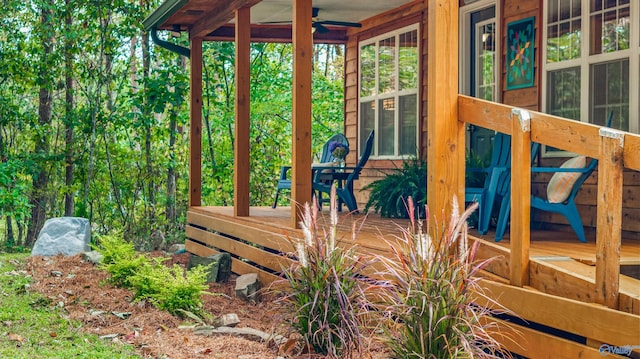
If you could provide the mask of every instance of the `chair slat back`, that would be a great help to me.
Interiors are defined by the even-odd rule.
[[[367,139],[364,150],[353,172],[347,177],[346,182],[353,181],[353,177],[359,174],[361,170],[367,162],[371,154],[373,145],[374,135],[374,131],[373,129]]]
[[[327,163],[337,161],[337,160],[329,150],[329,147],[332,142],[337,142],[342,144],[349,148],[349,143],[347,138],[343,134],[339,133],[334,135],[324,144],[323,149],[322,155],[320,159],[320,163]]]

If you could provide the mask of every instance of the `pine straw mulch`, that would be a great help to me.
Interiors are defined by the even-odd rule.
[[[290,358],[309,358],[318,356],[302,355],[293,355],[292,350],[269,343],[245,337],[226,335],[201,336],[190,329],[179,328],[186,321],[154,308],[150,303],[132,303],[132,292],[107,283],[108,274],[82,259],[81,255],[66,257],[61,255],[53,257],[29,257],[26,269],[33,277],[31,289],[40,293],[51,300],[51,304],[63,307],[70,319],[80,322],[84,331],[101,336],[115,343],[128,343],[133,345],[141,356],[149,358],[220,358],[263,359],[283,357]],[[211,283],[209,289],[210,293],[221,293],[226,295],[203,295],[204,310],[216,317],[231,313],[236,313],[241,321],[236,327],[248,327],[269,333],[288,334],[283,324],[282,312],[273,298],[264,296],[262,301],[251,303],[235,298],[235,276],[227,283]],[[387,358],[379,344],[371,342],[363,358]],[[190,253],[171,255],[166,265],[176,263],[186,267]],[[168,256],[160,252],[152,254]]]

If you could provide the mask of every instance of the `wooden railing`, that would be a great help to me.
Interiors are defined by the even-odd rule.
[[[531,163],[530,159],[531,141],[594,158],[599,160],[597,194],[597,202],[595,302],[614,309],[619,307],[619,293],[622,204],[623,174],[624,169],[640,170],[640,136],[625,132],[585,123],[564,119],[559,117],[459,95],[458,100],[458,109],[459,121],[506,133],[512,135],[512,171],[520,175],[511,177],[510,274],[510,284],[522,287],[529,283],[530,211],[531,182],[518,180],[531,177]]]

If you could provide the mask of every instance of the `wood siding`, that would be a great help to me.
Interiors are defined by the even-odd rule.
[[[529,110],[542,111],[541,67],[542,15],[541,0],[505,0],[502,4],[501,13],[497,15],[501,28],[501,67],[500,96],[502,103]],[[413,23],[421,22],[419,30],[421,35],[421,65],[422,79],[420,92],[419,142],[420,156],[426,159],[427,135],[427,60],[428,56],[427,43],[427,8],[423,1],[417,1],[365,21],[362,28],[349,30],[346,48],[345,87],[345,133],[351,144],[358,144],[358,42]],[[533,16],[536,20],[535,65],[534,87],[512,90],[506,90],[506,67],[503,62],[506,57],[506,28],[508,23]],[[640,238],[640,173],[627,170],[624,175],[622,227],[626,236]],[[576,199],[587,235],[595,236],[596,218],[596,206],[597,170],[593,175],[584,183]],[[366,186],[396,168],[402,168],[401,161],[380,160],[370,159],[367,166],[354,186],[360,209],[364,207],[368,198],[368,191],[360,191]],[[531,215],[535,226],[543,228],[573,232],[562,215],[532,210]],[[553,174],[545,173],[533,173],[531,187],[534,195],[546,198],[546,185]],[[567,158],[547,158],[539,157],[537,161],[540,166],[558,166]],[[358,151],[352,151],[346,161],[351,165],[355,165]]]
[[[406,5],[382,14],[362,22],[362,28],[349,30],[348,37],[346,45],[345,88],[345,134],[350,143],[359,145],[358,122],[358,62],[359,42],[409,25],[419,23],[419,34],[421,41],[420,48],[421,54],[420,63],[421,73],[420,90],[418,95],[421,100],[418,119],[420,132],[419,140],[420,156],[426,158],[427,113],[427,14],[427,8],[424,1],[415,1]],[[359,180],[354,183],[354,193],[359,204],[359,208],[363,208],[368,199],[368,191],[361,191],[365,186],[376,180],[384,177],[386,173],[402,167],[402,161],[379,160],[370,159]],[[352,151],[347,160],[348,165],[355,165],[359,151]]]

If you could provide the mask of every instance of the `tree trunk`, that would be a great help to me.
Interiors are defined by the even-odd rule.
[[[152,132],[151,119],[154,115],[152,111],[148,111],[148,106],[144,106],[143,118],[148,118],[148,120],[144,121],[145,137],[145,149],[146,173],[146,177],[148,180],[147,186],[148,198],[148,203],[146,206],[148,209],[148,215],[149,223],[153,223],[155,218],[155,184],[153,170],[152,147]],[[150,63],[149,40],[148,33],[143,32],[141,46],[142,44],[143,68],[143,78],[148,80],[150,72]]]
[[[6,218],[6,236],[7,234],[6,241],[6,245],[10,247],[14,246],[15,244],[15,240],[12,221],[12,217],[7,215]]]
[[[47,197],[46,189],[49,182],[49,173],[44,158],[48,155],[50,147],[48,128],[51,124],[52,92],[53,80],[51,74],[51,67],[54,66],[51,60],[54,40],[53,19],[53,4],[50,0],[45,2],[41,11],[41,24],[44,31],[40,31],[42,47],[42,57],[39,65],[38,84],[40,83],[38,116],[39,128],[36,132],[34,140],[35,146],[34,153],[37,159],[34,165],[31,197],[29,201],[31,208],[31,217],[24,246],[31,247],[34,243],[45,221]]]
[[[65,38],[65,114],[65,182],[64,213],[65,216],[74,216],[74,196],[73,192],[74,176],[74,166],[73,162],[74,154],[74,114],[73,116],[74,102],[73,73],[73,46],[71,38],[67,35]],[[70,35],[73,18],[69,0],[65,0],[65,10],[66,8],[65,21],[66,33]]]
[[[178,127],[178,121],[177,121],[181,107],[183,102],[181,101],[179,106],[172,108],[170,116],[169,133],[169,153],[170,159],[167,173],[166,196],[166,216],[168,229],[174,226],[177,220],[176,197],[176,181],[175,158],[175,149]],[[184,57],[179,57],[178,61],[180,66],[185,70],[187,65]]]

